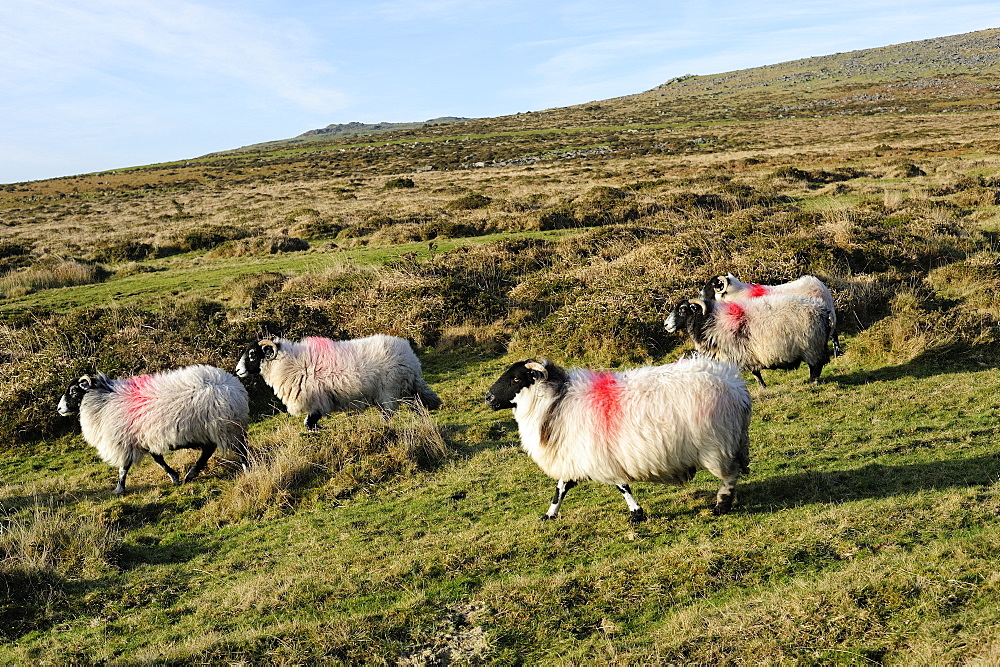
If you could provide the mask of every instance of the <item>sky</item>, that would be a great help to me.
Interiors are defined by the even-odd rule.
[[[190,158],[260,142],[289,138],[330,124],[421,121],[443,116],[492,117],[583,103],[646,91],[678,75],[719,73],[791,60],[1000,27],[1000,3],[996,0],[628,0],[297,0],[0,0],[0,183],[12,183]]]

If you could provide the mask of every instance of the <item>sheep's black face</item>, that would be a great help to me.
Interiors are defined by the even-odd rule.
[[[514,363],[493,385],[486,394],[486,404],[494,410],[514,408],[513,400],[521,390],[530,386],[540,379],[544,378],[546,374],[543,370],[539,370],[540,363],[530,360]],[[529,363],[537,368],[528,368]]]
[[[664,325],[667,332],[673,333],[684,329],[690,314],[691,304],[686,300],[681,300],[674,308],[665,320]]]
[[[260,368],[261,362],[264,358],[263,350],[259,344],[255,343],[248,346],[237,365],[235,370],[237,377],[246,377],[250,375],[256,375],[260,373]]]
[[[65,416],[71,415],[78,412],[83,399],[85,395],[90,388],[90,381],[86,378],[81,378],[70,383],[66,391],[59,402],[57,409],[60,415]]]
[[[698,328],[699,322],[703,322],[707,314],[712,307],[712,303],[700,301],[696,299],[691,301],[684,299],[676,305],[664,322],[666,331],[670,333],[687,330],[690,334],[692,327]]]
[[[718,296],[724,296],[727,292],[729,283],[726,276],[715,276],[706,283],[702,290],[702,298],[707,301],[714,300]]]

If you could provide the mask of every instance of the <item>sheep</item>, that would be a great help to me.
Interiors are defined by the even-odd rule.
[[[702,291],[702,299],[710,300],[730,301],[749,298],[754,298],[770,294],[798,294],[803,296],[821,299],[827,308],[830,327],[830,334],[834,356],[839,356],[842,352],[836,327],[837,319],[833,297],[828,287],[816,277],[811,275],[804,275],[795,280],[777,285],[765,285],[753,283],[743,283],[731,274],[715,276],[707,282]]]
[[[386,418],[390,417],[404,401],[415,401],[432,410],[440,407],[441,401],[422,378],[420,362],[405,339],[384,335],[376,335],[363,338],[337,341],[321,337],[307,337],[296,343],[276,336],[249,345],[237,364],[236,373],[240,378],[259,374],[293,416],[305,416],[305,426],[312,431],[320,418],[334,411],[359,410],[373,406],[378,407]]]
[[[804,361],[810,368],[810,382],[818,382],[822,368],[829,359],[827,345],[830,323],[823,300],[795,295],[777,294],[739,301],[683,300],[676,305],[664,322],[666,330],[671,333],[685,329],[699,352],[720,360],[730,362],[751,373],[762,387],[767,387],[760,373],[761,369],[794,369]]]
[[[148,453],[176,485],[181,483],[179,475],[163,458],[164,454],[179,449],[201,449],[200,457],[183,478],[183,482],[190,482],[201,472],[216,449],[235,454],[245,471],[247,467],[246,432],[249,410],[247,392],[237,378],[218,368],[206,365],[195,365],[158,373],[113,380],[102,374],[85,375],[71,382],[58,404],[58,412],[65,417],[78,412],[84,439],[97,449],[102,460],[119,468],[118,483],[114,493],[119,496],[125,493],[127,473]]]
[[[542,520],[555,520],[567,492],[580,481],[591,480],[615,485],[628,503],[630,522],[643,522],[647,516],[632,494],[629,483],[639,481],[680,484],[689,481],[699,469],[705,469],[723,481],[712,510],[716,515],[728,512],[733,503],[735,486],[740,475],[749,471],[748,430],[752,400],[736,366],[696,355],[664,366],[650,366],[618,372],[575,369],[567,372],[544,357],[513,363],[486,393],[486,405],[495,410],[511,408],[519,429],[522,447],[546,474],[557,481],[555,494]]]

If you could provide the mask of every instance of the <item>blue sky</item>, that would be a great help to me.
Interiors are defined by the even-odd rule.
[[[286,138],[337,122],[421,121],[441,116],[489,117],[587,102],[640,92],[681,74],[708,74],[1000,26],[1000,2],[952,0],[849,0],[745,1],[385,0],[344,1],[206,0],[3,0],[0,24],[0,184],[187,158],[258,142]]]

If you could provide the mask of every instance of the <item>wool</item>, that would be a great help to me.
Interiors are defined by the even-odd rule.
[[[731,274],[715,276],[706,283],[702,291],[703,299],[729,302],[772,295],[796,295],[820,299],[825,306],[829,329],[829,337],[833,345],[835,355],[839,355],[841,351],[837,329],[837,318],[834,300],[829,288],[815,276],[804,275],[792,281],[775,285],[765,285],[753,283],[743,283]]]
[[[246,465],[246,431],[249,409],[247,392],[236,378],[220,369],[203,364],[159,373],[112,380],[103,375],[84,376],[70,384],[59,404],[59,411],[63,416],[79,412],[82,435],[106,463],[119,468],[119,483],[116,493],[123,494],[128,470],[139,463],[148,452],[176,483],[180,482],[178,475],[161,457],[175,449],[192,448],[202,449],[202,456],[183,481],[192,481],[216,450],[235,454]]]
[[[761,369],[794,368],[804,362],[810,367],[810,381],[818,381],[822,368],[829,359],[827,345],[830,324],[826,307],[820,299],[791,294],[772,294],[761,297],[730,302],[694,299],[684,299],[676,305],[664,322],[667,332],[685,330],[691,338],[698,352],[734,364],[755,376],[761,386],[766,386],[760,373]]]
[[[419,360],[405,339],[384,335],[375,335],[357,339],[337,341],[322,337],[307,337],[297,342],[281,338],[263,340],[247,348],[236,367],[236,374],[243,377],[259,373],[292,416],[306,416],[306,427],[313,428],[320,417],[335,411],[363,410],[369,407],[377,407],[387,416],[393,414],[404,402],[418,402],[428,409],[437,409],[442,403],[423,379]]]
[[[697,469],[705,469],[724,481],[715,503],[720,514],[730,508],[734,485],[748,465],[749,394],[736,366],[699,356],[666,365],[615,372],[576,369],[566,372],[546,359],[529,360],[511,365],[487,393],[487,404],[494,409],[511,408],[518,426],[522,447],[547,475],[559,481],[556,497],[561,503],[566,484],[589,480],[616,485],[627,499],[635,521],[645,516],[627,486],[633,482],[682,483],[689,480]],[[545,518],[555,518],[559,508],[556,501]]]

